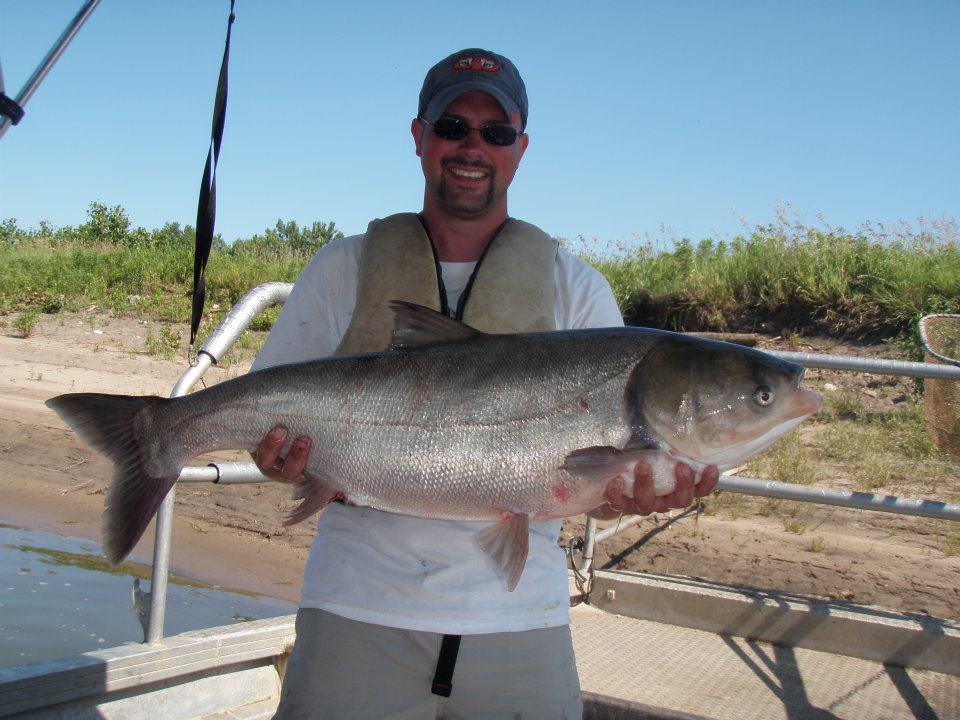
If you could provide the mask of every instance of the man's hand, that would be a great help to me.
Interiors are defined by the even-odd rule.
[[[712,465],[705,468],[701,476],[700,482],[695,484],[695,472],[687,465],[678,461],[675,466],[676,487],[671,494],[660,496],[654,496],[654,482],[651,467],[647,462],[641,460],[635,465],[632,498],[624,494],[625,484],[623,477],[614,478],[608,485],[605,494],[607,503],[589,512],[588,515],[600,520],[612,519],[622,514],[646,515],[656,512],[664,512],[673,508],[686,508],[697,498],[705,496],[714,489],[719,478],[718,468]]]
[[[300,481],[306,466],[311,446],[311,439],[306,436],[299,437],[294,441],[285,457],[279,456],[288,438],[288,430],[283,426],[277,426],[267,434],[256,450],[254,457],[257,466],[263,474],[273,480],[288,483],[296,483]]]

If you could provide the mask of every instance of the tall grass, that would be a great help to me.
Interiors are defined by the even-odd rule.
[[[809,332],[866,337],[910,337],[918,317],[929,312],[960,312],[960,249],[956,224],[952,219],[924,225],[916,232],[905,226],[892,231],[867,225],[853,234],[840,228],[816,229],[782,218],[778,223],[755,228],[751,233],[727,240],[677,241],[670,247],[656,248],[650,243],[613,256],[573,247],[608,278],[628,323],[681,330]],[[138,311],[164,320],[184,320],[188,314],[192,275],[193,229],[170,223],[154,232],[132,227],[122,208],[91,203],[87,222],[79,227],[22,229],[11,219],[0,221],[0,313],[33,308],[47,313],[94,304],[119,313]],[[269,279],[292,281],[317,247],[341,235],[332,222],[303,227],[278,221],[276,227],[230,246],[217,239],[207,270],[208,303],[228,307],[250,288]]]
[[[628,323],[685,330],[794,331],[874,337],[906,336],[919,316],[931,312],[960,312],[960,247],[949,231],[945,237],[922,233],[884,242],[863,232],[854,234],[805,228],[803,234],[788,234],[782,224],[755,229],[748,237],[737,237],[728,242],[704,240],[695,247],[688,239],[677,242],[671,251],[655,251],[649,244],[622,258],[591,257],[593,264],[609,278]]]
[[[53,228],[43,223],[39,229],[23,230],[11,219],[0,222],[0,313],[33,307],[45,313],[79,309],[91,304],[120,313],[139,311],[161,320],[183,320],[188,317],[193,273],[194,230],[171,223],[151,232],[131,226],[122,208],[109,208],[93,202],[87,223],[78,227]],[[217,237],[208,265],[206,277],[208,305],[232,306],[248,289],[268,280],[293,281],[306,262],[322,244],[343,235],[332,224],[314,223],[312,227],[300,229],[295,223],[278,221],[276,228],[229,246]]]

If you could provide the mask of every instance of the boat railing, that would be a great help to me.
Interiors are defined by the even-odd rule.
[[[719,480],[717,489],[728,492],[892,513],[960,521],[960,504],[924,499],[915,499],[834,488],[813,487],[725,474]],[[191,365],[174,386],[171,397],[187,394],[211,366],[217,363],[250,325],[256,316],[268,307],[285,302],[292,288],[291,283],[269,282],[252,289],[237,302],[217,328],[202,345]],[[150,592],[142,592],[138,585],[134,592],[134,605],[143,624],[146,644],[162,640],[175,490],[171,490],[158,511]],[[960,367],[951,365],[856,357],[852,356],[781,351],[765,351],[807,367],[863,373],[955,380],[960,382]],[[205,467],[186,467],[179,477],[179,482],[211,482],[221,484],[270,482],[252,462],[211,462]],[[592,570],[596,544],[628,529],[643,519],[638,516],[623,519],[611,527],[600,530],[596,520],[588,518],[579,556],[574,565],[575,572],[586,578]]]

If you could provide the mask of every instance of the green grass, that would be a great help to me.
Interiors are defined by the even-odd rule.
[[[39,311],[35,308],[27,308],[20,313],[11,323],[12,328],[19,333],[20,337],[27,338],[32,334],[39,320]]]
[[[628,323],[681,330],[764,331],[899,339],[919,358],[916,320],[925,313],[960,311],[960,252],[955,221],[947,220],[891,235],[868,226],[854,234],[840,229],[819,230],[784,220],[730,240],[677,241],[669,248],[650,245],[605,255],[585,247],[574,248],[607,276]],[[77,227],[21,229],[12,218],[0,222],[0,314],[33,308],[45,314],[95,305],[121,314],[138,313],[157,320],[182,322],[188,320],[193,268],[193,230],[170,222],[155,231],[133,228],[123,209],[92,202],[87,222]],[[268,280],[292,281],[315,250],[340,234],[331,223],[314,223],[308,228],[278,221],[276,227],[230,246],[217,239],[207,269],[207,307],[229,308],[249,289]],[[275,315],[258,320],[258,329],[266,328]]]
[[[791,228],[769,226],[729,242],[705,240],[696,245],[683,239],[670,251],[645,246],[627,256],[608,258],[592,255],[591,262],[609,278],[628,323],[685,330],[801,332],[866,337],[901,337],[909,340],[916,350],[915,323],[920,316],[931,312],[960,312],[960,251],[953,230],[938,236],[923,233],[883,242],[863,234]]]

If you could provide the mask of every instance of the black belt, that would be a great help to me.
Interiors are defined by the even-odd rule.
[[[462,635],[445,635],[443,637],[438,658],[435,675],[432,685],[432,693],[444,697],[450,697],[452,689],[452,678],[455,667]]]

